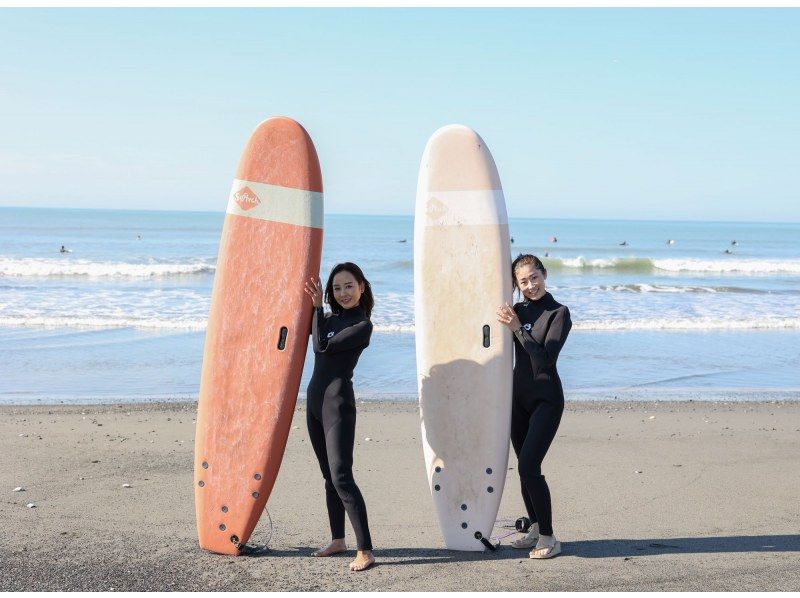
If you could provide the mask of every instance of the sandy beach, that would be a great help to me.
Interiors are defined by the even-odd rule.
[[[366,499],[379,565],[359,575],[346,570],[351,554],[320,560],[308,555],[328,539],[322,479],[305,430],[305,404],[298,405],[283,465],[268,507],[273,523],[270,551],[258,556],[228,557],[203,552],[196,543],[192,479],[195,404],[0,407],[0,489],[0,590],[520,590],[800,590],[800,403],[604,402],[569,402],[558,435],[543,467],[554,498],[554,528],[563,545],[563,555],[549,561],[534,561],[509,546],[511,535],[495,553],[460,553],[443,550],[423,470],[417,406],[410,402],[360,402],[355,455],[356,478]],[[513,518],[523,514],[515,458],[512,453],[499,518]],[[271,529],[264,516],[252,540],[264,539]],[[347,541],[354,545],[348,522]]]

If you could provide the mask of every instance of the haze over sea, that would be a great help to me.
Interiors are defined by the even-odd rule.
[[[548,290],[570,308],[575,325],[558,364],[568,398],[661,398],[759,400],[800,397],[800,224],[511,219],[512,253],[531,252],[543,258],[549,270]],[[223,213],[0,208],[0,404],[147,401],[157,399],[189,399],[197,397],[206,324]],[[326,216],[322,274],[323,280],[334,263],[347,260],[359,263],[372,283],[376,298],[374,335],[357,368],[354,383],[360,398],[416,398],[413,296],[413,216]],[[482,273],[467,262],[452,264],[463,273],[463,289]],[[309,356],[301,387],[302,397],[310,375]],[[71,252],[59,253],[62,244]]]

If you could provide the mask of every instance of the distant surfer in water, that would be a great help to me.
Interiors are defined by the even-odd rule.
[[[572,324],[568,308],[555,300],[545,287],[547,272],[539,258],[529,254],[520,254],[512,263],[513,286],[523,294],[523,300],[512,307],[507,304],[497,309],[498,320],[512,330],[514,336],[515,358],[513,381],[511,440],[517,457],[523,500],[532,526],[526,535],[512,543],[513,548],[532,548],[530,558],[540,559],[551,558],[561,552],[561,546],[552,529],[551,495],[541,468],[542,462],[556,434],[564,408],[564,393],[556,366],[557,359],[570,331]]]
[[[369,344],[373,328],[370,317],[374,302],[371,288],[362,271],[356,264],[345,262],[334,267],[325,286],[324,299],[330,305],[332,313],[326,316],[323,307],[323,290],[319,279],[310,279],[304,288],[312,301],[314,309],[311,332],[314,355],[314,369],[307,391],[307,423],[310,439],[325,481],[326,500],[332,540],[328,545],[312,554],[317,557],[325,557],[346,551],[345,536],[345,513],[347,513],[356,536],[358,552],[349,566],[350,571],[362,571],[373,565],[375,561],[368,524],[366,505],[352,472],[356,417],[356,408],[352,380],[353,372],[361,353]]]
[[[60,253],[69,253],[72,251],[68,249],[63,245],[62,245],[60,251]]]

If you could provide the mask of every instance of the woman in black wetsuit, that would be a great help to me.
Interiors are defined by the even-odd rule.
[[[521,254],[512,262],[512,276],[515,287],[521,291],[524,300],[511,307],[507,304],[497,309],[498,320],[508,326],[514,334],[515,360],[513,375],[513,393],[511,439],[517,457],[523,500],[532,525],[527,535],[511,544],[516,548],[533,548],[529,558],[550,558],[560,553],[561,547],[553,532],[550,491],[541,470],[541,464],[558,428],[564,407],[563,389],[556,367],[557,358],[565,342],[572,325],[568,308],[557,302],[545,288],[547,272],[541,261],[533,255]]]
[[[356,414],[355,400],[352,383],[353,372],[362,351],[368,346],[373,327],[369,318],[374,304],[370,285],[357,265],[348,262],[335,265],[325,286],[325,299],[333,312],[327,316],[322,308],[323,293],[320,281],[312,279],[306,283],[306,291],[312,299],[314,310],[311,333],[315,357],[313,373],[307,391],[307,423],[310,439],[325,480],[326,500],[332,539],[329,545],[313,553],[314,557],[330,556],[347,550],[345,542],[345,512],[348,516],[356,534],[358,553],[349,566],[351,571],[365,570],[375,562],[369,530],[365,502],[352,474]]]

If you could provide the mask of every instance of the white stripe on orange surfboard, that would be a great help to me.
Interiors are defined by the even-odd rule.
[[[425,226],[489,225],[508,224],[507,214],[502,190],[462,190],[460,191],[431,191],[419,197],[425,202],[424,212],[418,208],[417,213],[424,213],[425,217],[422,223]]]
[[[230,194],[226,213],[251,218],[322,229],[324,217],[323,204],[323,193],[291,188],[238,179],[234,179]]]

